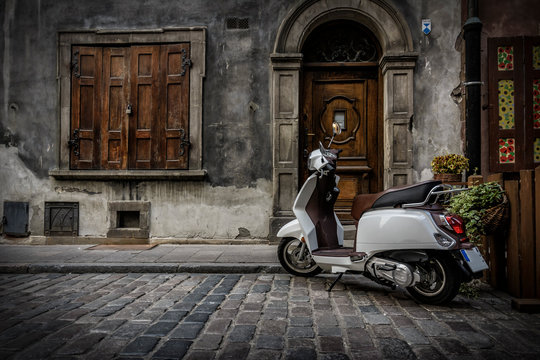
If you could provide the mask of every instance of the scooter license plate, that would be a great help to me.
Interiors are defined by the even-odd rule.
[[[462,249],[460,250],[463,257],[469,267],[473,273],[481,271],[488,269],[488,266],[477,247],[470,249]]]

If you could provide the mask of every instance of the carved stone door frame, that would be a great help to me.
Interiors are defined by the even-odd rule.
[[[274,238],[279,228],[293,217],[292,206],[299,187],[298,171],[299,159],[298,155],[300,94],[300,72],[302,65],[302,45],[310,33],[318,26],[329,21],[341,19],[353,20],[367,27],[375,35],[383,51],[379,63],[382,75],[383,99],[382,113],[380,121],[384,121],[383,130],[384,151],[383,149],[384,183],[385,188],[410,182],[412,174],[412,138],[409,126],[413,115],[413,74],[417,56],[413,51],[412,38],[407,24],[397,11],[382,0],[308,0],[290,11],[280,26],[271,60],[271,86],[270,91],[273,126],[273,215],[270,221],[270,239]]]

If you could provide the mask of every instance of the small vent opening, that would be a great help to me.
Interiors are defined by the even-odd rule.
[[[140,212],[138,211],[118,211],[117,214],[118,223],[117,228],[139,228],[140,226]]]
[[[227,18],[226,21],[226,25],[227,29],[249,29],[249,19],[247,18],[240,18],[234,17],[232,18]]]

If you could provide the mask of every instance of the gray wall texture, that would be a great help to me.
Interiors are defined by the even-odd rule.
[[[107,233],[108,225],[107,202],[121,200],[151,201],[150,237],[155,238],[233,238],[237,236],[264,237],[268,236],[268,219],[272,213],[272,142],[269,88],[270,56],[279,26],[289,12],[294,10],[302,1],[280,0],[263,1],[247,0],[200,1],[168,0],[131,1],[127,0],[5,0],[0,5],[2,32],[0,39],[0,65],[2,69],[0,80],[0,200],[30,201],[30,228],[33,235],[43,235],[43,201],[80,201],[80,235],[100,237]],[[92,29],[146,29],[190,26],[207,26],[206,71],[203,100],[203,168],[208,171],[207,180],[198,182],[136,181],[60,181],[48,176],[48,170],[58,167],[59,119],[57,84],[57,31]],[[432,156],[446,152],[462,152],[460,108],[450,100],[450,92],[460,81],[460,53],[454,47],[461,25],[459,0],[387,0],[409,23],[418,59],[415,75],[415,115],[412,123],[415,179],[421,180],[431,177],[429,166]],[[249,18],[249,29],[226,29],[226,18]],[[431,18],[434,30],[428,37],[421,32],[421,18]]]

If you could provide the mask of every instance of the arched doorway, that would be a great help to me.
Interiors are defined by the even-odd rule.
[[[343,223],[353,222],[350,212],[354,197],[360,193],[374,193],[382,190],[382,124],[379,117],[379,70],[378,61],[380,52],[377,40],[367,28],[351,20],[335,20],[321,25],[312,31],[302,46],[303,64],[301,75],[301,91],[300,95],[301,113],[299,123],[299,175],[299,186],[310,176],[307,167],[308,154],[319,146],[319,142],[327,145],[332,135],[332,122],[337,121],[341,126],[343,132],[334,139],[333,148],[342,150],[337,170],[340,192],[335,209]]]
[[[305,134],[300,133],[304,109],[303,88],[307,77],[302,75],[304,70],[309,71],[309,67],[303,52],[310,36],[323,26],[336,20],[353,22],[371,33],[379,47],[378,59],[374,61],[377,65],[378,106],[377,113],[379,120],[378,166],[382,179],[377,179],[379,187],[386,188],[394,185],[410,183],[412,174],[412,146],[410,125],[413,113],[413,73],[417,56],[413,51],[412,38],[407,24],[397,10],[382,0],[365,0],[361,2],[350,0],[307,0],[289,12],[279,28],[271,60],[271,87],[273,146],[273,215],[270,220],[270,239],[274,236],[282,225],[293,217],[292,206],[302,180],[301,168],[303,164],[301,152]],[[340,117],[342,113],[332,111],[332,115]],[[336,103],[335,110],[339,110]]]

